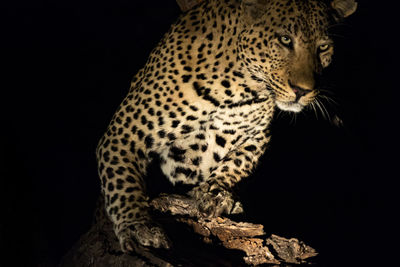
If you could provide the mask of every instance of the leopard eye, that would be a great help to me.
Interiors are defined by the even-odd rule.
[[[285,35],[283,35],[279,37],[279,41],[285,46],[290,47],[292,44],[292,40],[289,36]]]
[[[319,52],[323,52],[329,49],[330,45],[328,44],[323,44],[325,45],[320,45],[318,49],[319,49]]]

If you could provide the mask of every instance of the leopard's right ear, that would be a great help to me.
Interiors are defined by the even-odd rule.
[[[204,1],[205,0],[176,0],[180,8],[183,12],[185,12],[191,9],[200,3]]]
[[[240,2],[244,21],[247,23],[252,24],[257,23],[266,13],[266,7],[269,1],[270,0],[241,0]]]
[[[339,21],[353,14],[356,10],[358,5],[356,1],[352,0],[332,0],[331,2],[331,6],[335,12],[334,16],[337,21]]]

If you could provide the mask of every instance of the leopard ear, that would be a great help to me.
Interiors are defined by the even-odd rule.
[[[264,15],[266,10],[266,6],[269,1],[270,0],[241,0],[241,7],[243,14],[244,21],[251,24],[255,23]]]
[[[331,2],[331,6],[335,11],[335,18],[336,20],[340,20],[349,16],[353,14],[356,10],[358,5],[356,1],[352,0],[334,0]]]
[[[195,6],[204,1],[202,0],[176,0],[180,8],[183,12],[185,12],[191,9]]]

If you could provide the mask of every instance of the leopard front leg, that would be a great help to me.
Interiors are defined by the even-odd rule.
[[[169,240],[161,227],[153,222],[148,212],[149,206],[144,184],[143,180],[146,170],[147,162],[143,157],[141,158],[132,153],[133,145],[127,146],[113,146],[108,143],[117,143],[116,139],[100,142],[97,152],[98,163],[99,167],[99,174],[101,178],[102,191],[105,202],[105,209],[109,218],[113,224],[114,231],[120,243],[122,251],[126,253],[132,252],[137,244],[145,246],[151,246],[157,248],[169,248],[170,244]]]
[[[243,178],[249,176],[257,164],[259,157],[263,154],[270,139],[267,131],[266,132],[248,140],[236,149],[230,152],[221,160],[220,164],[211,174],[207,180],[191,190],[188,194],[195,199],[200,210],[211,217],[216,217],[222,214],[238,214],[243,212],[243,208],[241,203],[237,199],[232,192],[232,188]]]

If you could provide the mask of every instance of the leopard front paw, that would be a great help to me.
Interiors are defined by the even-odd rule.
[[[162,228],[150,221],[145,221],[143,222],[134,222],[130,224],[123,227],[117,234],[121,247],[122,251],[125,253],[129,253],[134,251],[137,244],[144,246],[150,246],[156,248],[170,248],[170,242],[167,236]]]
[[[243,208],[240,202],[235,200],[232,193],[225,189],[217,185],[210,185],[206,183],[196,187],[189,192],[189,195],[195,199],[200,211],[205,213],[210,217],[217,217],[223,214],[238,214],[243,212]]]

